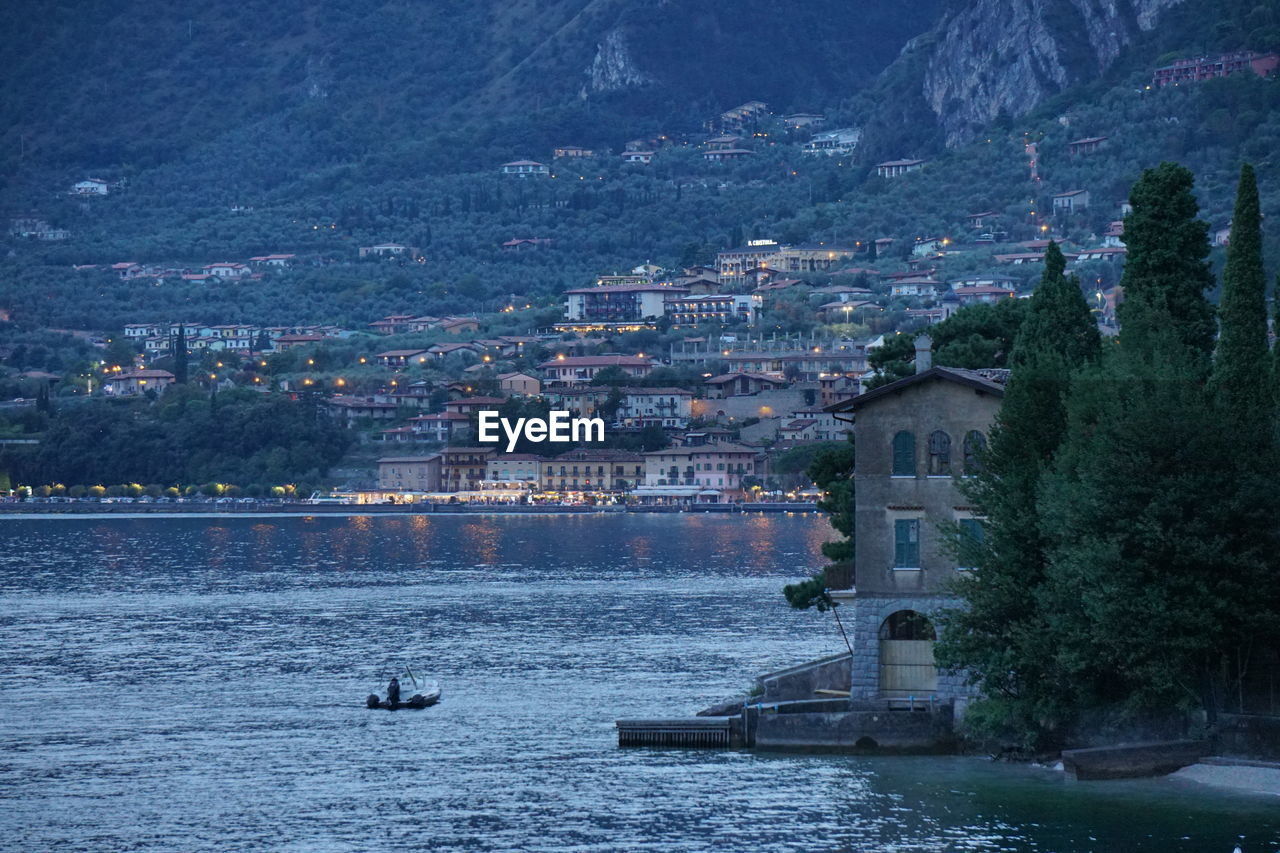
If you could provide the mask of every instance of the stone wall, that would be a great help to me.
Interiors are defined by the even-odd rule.
[[[912,610],[922,613],[932,620],[938,609],[955,606],[959,603],[954,599],[942,596],[864,596],[860,594],[852,601],[851,640],[854,650],[851,662],[850,692],[853,699],[872,699],[879,696],[880,662],[879,630],[889,615],[900,610]],[[968,698],[976,694],[974,689],[964,684],[964,674],[952,674],[939,671],[935,695],[940,699]]]
[[[858,752],[945,753],[954,749],[950,706],[940,706],[934,710],[917,712],[876,710],[831,711],[814,713],[760,713],[748,724],[753,733],[753,746],[762,749],[773,749]]]
[[[756,677],[761,692],[755,701],[772,702],[813,699],[817,689],[850,690],[850,655],[846,652]]]

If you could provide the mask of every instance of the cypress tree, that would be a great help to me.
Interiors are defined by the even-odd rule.
[[[1256,294],[1249,294],[1250,239],[1232,265],[1232,294],[1224,308],[1225,349],[1209,383],[1212,310],[1205,300],[1207,235],[1190,194],[1191,174],[1176,165],[1146,171],[1133,192],[1134,212],[1125,224],[1130,251],[1119,347],[1110,348],[1099,367],[1077,378],[1070,398],[1068,434],[1037,501],[1047,544],[1046,581],[1041,599],[1056,672],[1073,688],[1071,710],[1167,714],[1216,706],[1223,659],[1259,634],[1271,595],[1263,570],[1274,541],[1254,472],[1270,465],[1267,451],[1239,453],[1232,420],[1225,423],[1219,403],[1234,393],[1249,394],[1242,353],[1258,355]],[[1250,188],[1244,189],[1241,204],[1250,207]]]
[[[1223,272],[1223,289],[1219,307],[1220,331],[1215,357],[1213,378],[1222,412],[1253,435],[1259,420],[1269,420],[1271,404],[1267,319],[1263,262],[1260,203],[1253,167],[1247,163],[1242,166],[1231,229],[1231,239]]]
[[[185,331],[184,325],[179,325],[177,332],[173,340],[173,351],[175,384],[185,384],[188,379],[188,358]]]
[[[1144,351],[1130,345],[1121,329],[1122,345],[1109,351],[1100,367],[1081,376],[1070,402],[1068,433],[1052,472],[1045,477],[1038,503],[1046,541],[1046,581],[1038,599],[1046,620],[1046,636],[1052,645],[1054,673],[1071,691],[1063,696],[1064,716],[1077,718],[1087,712],[1170,713],[1208,704],[1206,685],[1239,601],[1221,519],[1212,504],[1223,497],[1223,447],[1204,379],[1204,356],[1186,344],[1179,329],[1147,329]]]
[[[980,471],[960,486],[985,519],[982,543],[961,539],[961,563],[977,567],[955,589],[967,605],[942,616],[943,634],[936,653],[942,665],[967,669],[988,696],[1001,698],[1006,721],[1028,736],[1027,746],[1041,746],[1038,729],[1055,729],[1053,713],[1064,687],[1054,675],[1052,646],[1046,643],[1045,620],[1037,597],[1045,578],[1046,548],[1037,506],[1040,482],[1066,433],[1066,403],[1071,371],[1098,357],[1099,333],[1076,278],[1065,276],[1065,259],[1055,242],[1046,251],[1044,273],[1015,339],[1011,357],[1012,371]]]
[[[1240,680],[1257,641],[1277,640],[1273,614],[1280,613],[1280,593],[1274,580],[1280,568],[1280,540],[1275,521],[1280,512],[1280,499],[1273,486],[1280,473],[1276,428],[1276,402],[1272,360],[1269,353],[1260,205],[1254,169],[1248,163],[1242,165],[1223,277],[1223,288],[1219,311],[1220,331],[1212,377],[1223,471],[1222,480],[1210,508],[1226,535],[1222,548],[1231,558],[1231,572],[1222,581],[1225,594],[1234,596],[1236,633],[1224,639],[1235,646],[1224,650],[1226,682],[1215,686],[1226,696],[1240,696]]]
[[[1165,328],[1172,328],[1183,345],[1208,356],[1213,347],[1215,332],[1212,309],[1203,294],[1214,285],[1208,262],[1207,224],[1196,218],[1199,208],[1192,191],[1194,177],[1187,168],[1167,161],[1152,169],[1145,170],[1131,192],[1132,213],[1125,219],[1124,238],[1128,251],[1121,283],[1125,299],[1118,311],[1123,340],[1149,351],[1152,347],[1143,338]]]

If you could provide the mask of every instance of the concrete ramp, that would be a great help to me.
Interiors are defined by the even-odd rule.
[[[1080,780],[1097,780],[1144,777],[1165,775],[1197,762],[1212,751],[1208,741],[1180,740],[1136,743],[1062,751],[1063,767]]]

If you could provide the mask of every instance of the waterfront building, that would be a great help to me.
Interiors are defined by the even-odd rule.
[[[421,492],[438,492],[441,487],[441,468],[442,458],[440,453],[422,456],[409,456],[383,457],[378,460],[378,489],[396,492],[412,491]]]
[[[482,481],[486,479],[488,460],[498,452],[494,446],[486,447],[446,447],[440,452],[441,466],[440,491],[453,493],[480,490]]]
[[[741,478],[759,475],[760,451],[756,448],[733,443],[704,441],[692,433],[684,444],[644,454],[645,470],[644,488],[637,491],[638,496],[661,496],[694,500],[714,500],[719,497],[740,498],[744,489]]]
[[[543,491],[555,494],[619,492],[629,491],[644,479],[646,459],[644,455],[620,450],[578,448],[556,457],[543,459],[541,463],[541,482]]]
[[[916,374],[829,407],[832,412],[852,419],[855,445],[855,568],[839,567],[828,573],[833,597],[853,614],[846,618],[853,646],[852,698],[966,698],[970,693],[962,675],[938,671],[932,654],[936,634],[933,619],[938,610],[959,604],[946,592],[949,582],[964,570],[952,554],[954,535],[982,536],[981,522],[957,487],[957,478],[973,475],[1004,393],[1003,371],[974,371],[930,366],[930,339],[917,338]]]

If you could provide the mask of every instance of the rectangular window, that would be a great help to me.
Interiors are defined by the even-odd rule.
[[[894,568],[920,568],[919,549],[919,519],[897,519],[894,523]]]
[[[960,533],[976,544],[981,545],[984,540],[984,528],[981,520],[973,518],[966,518],[959,521]]]
[[[981,520],[973,518],[963,518],[958,521],[959,528],[958,557],[961,564],[957,569],[965,570],[973,567],[975,552],[984,542],[984,526]]]

